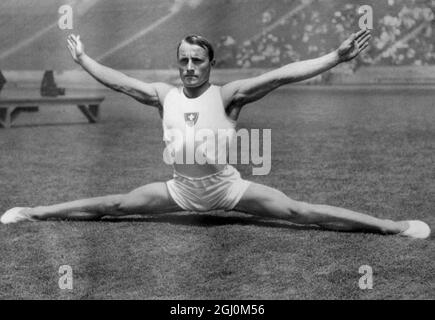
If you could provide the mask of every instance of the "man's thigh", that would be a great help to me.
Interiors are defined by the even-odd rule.
[[[251,183],[239,202],[233,210],[260,216],[280,218],[287,218],[294,212],[298,212],[302,210],[305,203],[293,200],[282,192],[274,188],[260,184],[251,182]]]
[[[166,183],[162,182],[156,182],[145,185],[134,190],[124,196],[121,205],[122,210],[132,214],[141,214],[164,213],[179,211],[183,211],[172,198],[167,188]]]

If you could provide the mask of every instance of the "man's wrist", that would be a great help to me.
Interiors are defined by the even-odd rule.
[[[82,55],[81,53],[81,55],[77,57],[76,62],[78,64],[82,66],[87,56],[84,52]]]
[[[339,53],[339,49],[337,49],[332,52],[334,63],[337,65],[343,62],[342,58]]]

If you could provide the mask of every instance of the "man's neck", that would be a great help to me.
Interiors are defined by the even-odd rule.
[[[211,85],[209,82],[207,82],[202,85],[198,87],[184,87],[183,90],[184,94],[189,98],[196,98],[202,95]]]

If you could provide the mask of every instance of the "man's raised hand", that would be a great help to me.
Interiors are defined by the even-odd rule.
[[[80,36],[76,36],[72,34],[68,36],[67,41],[67,45],[70,52],[74,61],[78,63],[80,59],[80,58],[84,53],[84,47],[81,41],[80,40]]]
[[[346,62],[351,60],[355,58],[361,52],[368,47],[369,43],[368,42],[371,37],[370,30],[361,30],[358,32],[353,34],[346,40],[342,43],[338,49],[338,55],[341,62]]]

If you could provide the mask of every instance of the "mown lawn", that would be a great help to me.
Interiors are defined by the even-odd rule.
[[[90,222],[45,222],[0,226],[0,299],[63,299],[394,299],[435,299],[435,248],[433,238],[426,240],[412,240],[400,237],[326,231],[294,225],[283,221],[261,219],[238,213],[212,212],[206,214],[180,213],[131,217]],[[319,90],[296,87],[274,93],[243,111],[239,123],[241,127],[272,129],[272,170],[268,176],[251,176],[251,166],[237,166],[244,178],[278,188],[295,199],[339,206],[394,219],[422,219],[435,227],[435,110],[430,92],[417,90],[384,90],[371,92],[354,90]],[[161,124],[156,111],[116,94],[104,92],[107,96],[102,108],[102,122],[89,126],[77,110],[66,108],[51,109],[20,117],[15,128],[0,131],[0,212],[15,206],[33,206],[107,194],[125,192],[152,181],[165,181],[171,177],[171,169],[162,162],[163,145]],[[73,290],[61,290],[58,285],[60,265],[71,265],[73,272]],[[362,264],[373,268],[373,290],[361,290],[358,285]]]

